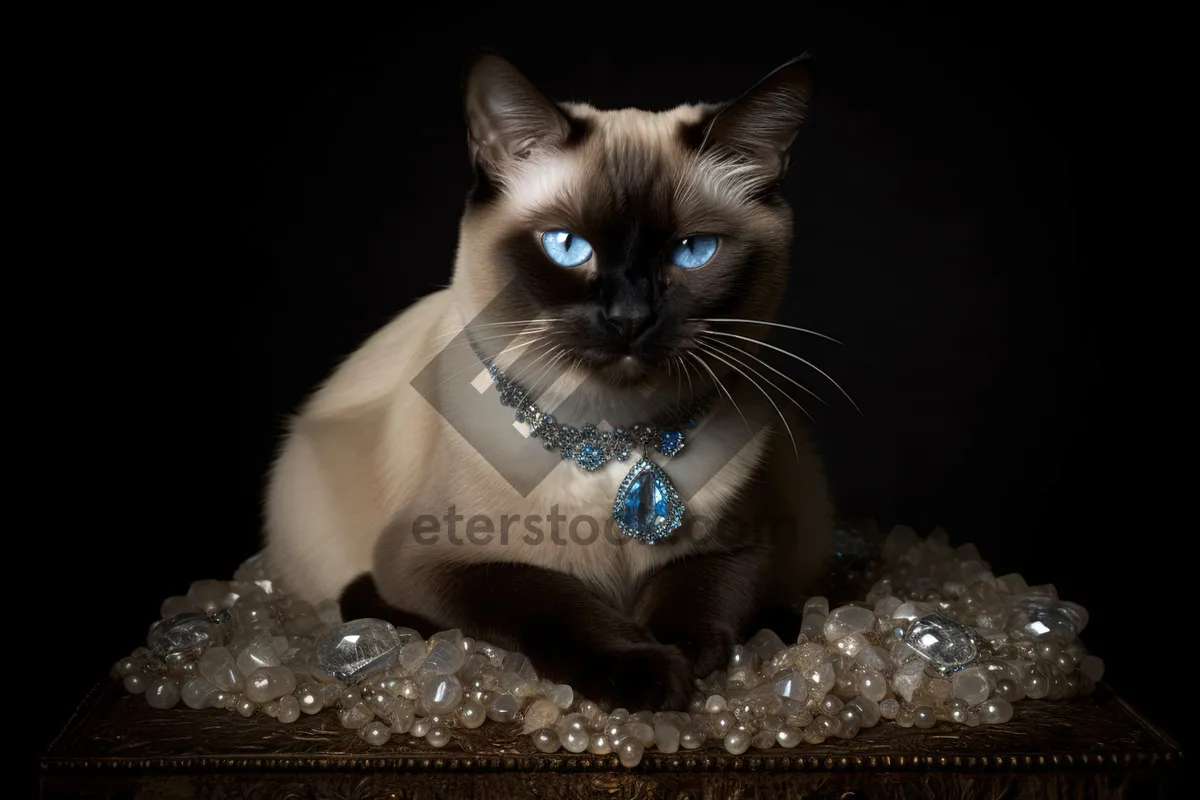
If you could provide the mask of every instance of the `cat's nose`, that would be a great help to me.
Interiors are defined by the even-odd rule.
[[[637,338],[648,326],[651,321],[651,310],[649,304],[640,300],[626,297],[614,301],[605,309],[604,320],[609,328],[615,331],[623,343],[633,343]]]

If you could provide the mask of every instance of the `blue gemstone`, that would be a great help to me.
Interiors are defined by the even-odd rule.
[[[684,511],[683,502],[663,471],[649,460],[643,459],[633,466],[623,482],[614,502],[613,517],[624,534],[651,544],[668,536],[681,524]]]
[[[658,451],[665,455],[672,456],[679,452],[683,447],[683,435],[681,431],[673,430],[664,430],[660,432],[659,442],[657,447]]]
[[[696,426],[696,422],[694,418],[690,418],[688,421],[688,426],[693,428]]]
[[[578,464],[584,468],[590,471],[594,470],[603,465],[605,458],[602,450],[590,444],[585,444],[576,455],[575,459]]]
[[[524,423],[526,419],[524,412],[518,411],[515,416],[516,421],[519,423]]]
[[[556,418],[552,415],[546,415],[544,418],[544,424],[552,426],[556,424]]]

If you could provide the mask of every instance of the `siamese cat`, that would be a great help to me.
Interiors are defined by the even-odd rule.
[[[777,191],[813,91],[805,57],[786,63],[732,102],[691,104],[659,112],[552,102],[505,59],[486,53],[468,65],[464,93],[468,154],[477,178],[464,207],[452,283],[401,313],[350,356],[295,416],[270,478],[266,502],[266,554],[275,573],[292,592],[307,600],[338,599],[345,619],[375,616],[423,633],[449,629],[528,655],[538,673],[610,708],[682,709],[697,678],[725,667],[731,645],[748,635],[768,607],[794,604],[821,574],[832,551],[832,509],[820,460],[796,413],[795,382],[757,357],[787,280],[792,213]],[[614,499],[635,457],[588,470],[545,448],[502,406],[484,370],[493,363],[564,424],[634,425],[690,402],[705,407],[677,455],[643,454],[662,464],[686,506],[679,529],[653,545],[613,529]]]

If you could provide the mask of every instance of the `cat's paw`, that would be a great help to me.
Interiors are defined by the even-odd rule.
[[[691,676],[698,679],[705,679],[713,672],[727,667],[732,648],[738,641],[737,633],[730,627],[715,624],[671,635],[660,634],[660,639],[676,646],[684,655],[691,666]]]
[[[588,667],[588,678],[575,686],[581,694],[608,709],[623,707],[631,711],[648,710],[685,710],[692,686],[692,666],[682,652],[674,646],[652,643],[629,645],[597,656]]]

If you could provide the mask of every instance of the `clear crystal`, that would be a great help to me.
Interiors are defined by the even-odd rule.
[[[206,615],[198,613],[183,613],[161,621],[151,629],[147,641],[147,645],[154,656],[161,659],[199,658],[209,647],[223,645],[225,637],[222,628]]]
[[[416,633],[407,629],[398,629],[382,620],[368,618],[351,621],[330,630],[320,638],[317,644],[317,660],[320,667],[341,680],[348,681],[370,672],[387,668],[396,663],[399,650],[410,639],[416,637]]]
[[[980,654],[978,641],[968,628],[941,614],[935,613],[916,620],[911,626],[903,641],[936,670],[944,674],[949,674],[976,661]]]

